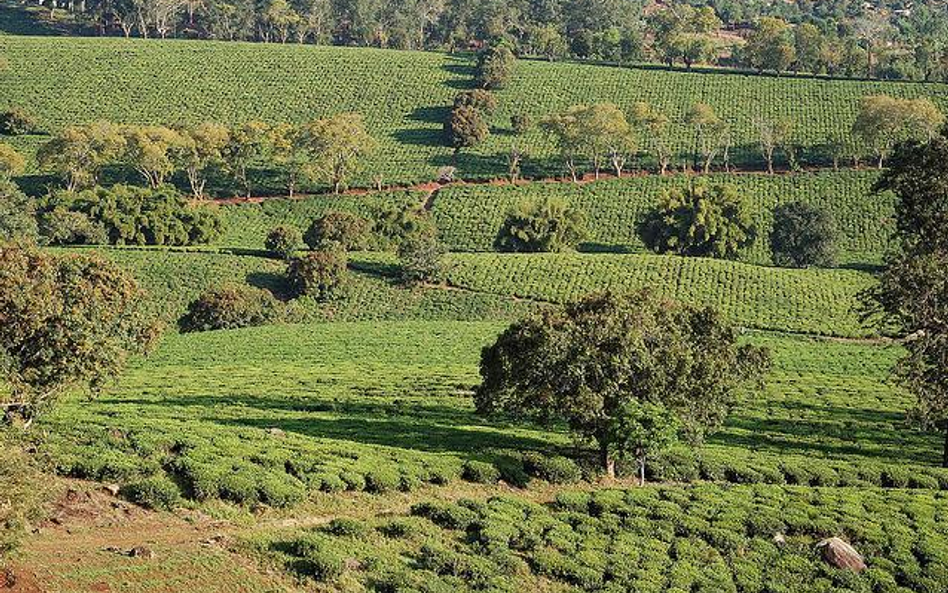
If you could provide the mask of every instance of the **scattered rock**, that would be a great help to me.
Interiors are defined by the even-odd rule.
[[[817,549],[819,550],[824,561],[837,568],[851,570],[857,572],[862,572],[867,568],[864,559],[851,545],[840,538],[836,537],[832,537],[822,541],[817,544]]]
[[[786,540],[783,534],[778,532],[774,534],[773,539],[774,544],[781,547],[786,544]]]
[[[141,546],[137,546],[128,551],[128,555],[132,557],[149,559],[153,559],[155,556],[154,552],[148,548]]]
[[[114,497],[119,495],[120,490],[120,486],[117,484],[107,484],[102,487],[102,491]]]
[[[147,547],[141,546],[137,546],[130,549],[125,549],[113,546],[105,547],[104,551],[124,556],[135,558],[151,559],[155,558],[155,553]]]
[[[285,436],[285,432],[281,429],[275,427],[273,428],[268,429],[268,433],[272,436],[276,438],[282,438]]]

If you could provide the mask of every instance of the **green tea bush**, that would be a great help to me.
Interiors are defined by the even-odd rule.
[[[345,558],[337,552],[332,541],[316,534],[307,534],[290,543],[290,553],[299,559],[294,563],[295,570],[301,574],[323,582],[333,581],[341,576],[345,570]]]
[[[464,463],[462,473],[462,478],[473,483],[492,484],[500,480],[500,473],[492,463],[474,460],[469,460]]]
[[[399,489],[402,482],[398,471],[388,467],[377,467],[365,473],[365,490],[374,493],[383,493]]]
[[[279,321],[283,316],[282,306],[272,294],[266,290],[244,285],[227,284],[222,286],[210,288],[189,304],[187,313],[179,320],[179,326],[182,332],[196,332],[258,326]]]
[[[165,510],[173,510],[180,502],[181,498],[178,486],[164,475],[157,475],[134,481],[124,485],[120,491],[121,495],[133,503],[152,509]]]
[[[448,529],[465,530],[476,520],[477,514],[471,510],[457,504],[447,503],[420,503],[412,506],[411,510],[411,514],[417,516],[426,517],[438,526]]]
[[[283,259],[290,259],[303,245],[303,238],[302,234],[298,228],[290,226],[278,226],[268,232],[265,242],[265,249],[274,256]]]
[[[571,459],[561,456],[549,456],[536,452],[528,452],[523,455],[524,470],[531,476],[556,484],[573,483],[582,479],[582,472],[578,465]]]

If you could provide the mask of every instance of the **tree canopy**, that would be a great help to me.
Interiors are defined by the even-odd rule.
[[[509,326],[494,344],[483,350],[480,369],[482,382],[474,394],[477,411],[484,414],[503,413],[531,418],[543,422],[565,422],[574,433],[596,442],[606,474],[615,475],[615,459],[636,458],[642,472],[646,456],[679,437],[696,444],[722,424],[740,387],[750,380],[760,380],[769,360],[766,351],[738,344],[736,332],[714,310],[694,308],[644,292],[623,295],[608,293],[593,295],[563,307],[548,310]]]

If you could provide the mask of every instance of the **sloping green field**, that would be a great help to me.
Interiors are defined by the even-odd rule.
[[[381,146],[362,174],[361,183],[368,184],[377,173],[388,183],[433,179],[439,167],[454,164],[449,149],[441,144],[441,125],[455,93],[471,84],[471,59],[444,54],[349,48],[186,41],[17,37],[0,37],[0,50],[11,64],[0,76],[0,104],[20,105],[37,115],[44,129],[53,130],[72,123],[101,119],[127,123],[162,123],[213,120],[231,124],[257,118],[270,122],[300,122],[343,111],[361,112]],[[498,93],[499,107],[491,121],[495,134],[479,148],[461,156],[457,164],[462,177],[496,177],[506,173],[505,155],[516,139],[509,132],[509,116],[522,112],[537,118],[580,102],[611,101],[628,110],[636,101],[650,101],[678,120],[694,102],[707,102],[732,125],[736,162],[760,163],[752,120],[760,115],[787,116],[796,122],[798,143],[811,157],[832,135],[849,131],[860,97],[871,94],[929,98],[948,109],[948,85],[762,77],[730,73],[693,73],[655,69],[634,69],[521,60],[510,84]],[[525,173],[534,175],[559,172],[550,143],[536,130],[517,142],[529,155]],[[675,127],[676,163],[689,158],[694,136],[683,126]],[[40,136],[16,139],[16,145],[29,151],[44,139]]]

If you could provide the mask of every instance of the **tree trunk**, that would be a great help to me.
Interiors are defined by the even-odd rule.
[[[640,450],[638,453],[639,477],[639,483],[640,487],[645,485],[645,476],[646,458],[646,454],[644,450]]]
[[[614,480],[616,477],[615,464],[615,460],[610,454],[606,445],[601,445],[600,449],[600,453],[603,470],[607,479]]]

